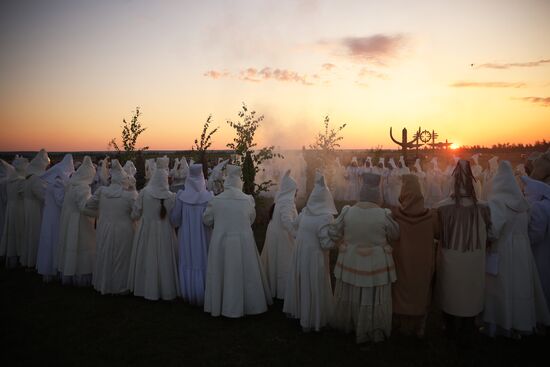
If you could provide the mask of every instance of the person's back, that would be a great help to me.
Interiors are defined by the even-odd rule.
[[[490,224],[490,212],[488,206],[484,203],[477,201],[473,184],[474,179],[468,160],[459,160],[453,173],[454,183],[453,194],[448,198],[438,203],[439,235],[440,244],[436,277],[436,291],[446,324],[447,335],[452,339],[459,336],[462,342],[469,343],[475,330],[475,318],[484,308],[486,246]]]
[[[6,265],[9,267],[15,267],[17,264],[17,259],[21,252],[24,228],[24,211],[23,198],[20,192],[25,178],[19,177],[12,177],[6,184],[6,189],[7,199],[5,224],[0,245],[0,255],[6,256]]]
[[[238,195],[232,194],[229,190],[225,190],[224,192],[213,198],[211,202],[213,218],[215,223],[213,233],[213,237],[219,234],[240,233],[252,233],[251,225],[255,217],[255,210],[250,196]]]
[[[296,182],[290,175],[290,170],[287,170],[280,183],[278,191],[275,198],[273,214],[268,226],[264,245],[261,254],[262,265],[267,274],[270,288],[272,293],[272,297],[284,300],[286,283],[292,254],[295,248],[295,233],[294,222],[297,216],[295,201],[297,186]]]
[[[240,167],[227,165],[228,175],[226,179],[224,192],[212,199],[209,203],[204,213],[203,218],[204,224],[213,228],[209,249],[204,304],[204,311],[210,313],[214,316],[239,317],[250,314],[259,314],[267,311],[267,305],[271,303],[271,295],[265,274],[262,268],[251,225],[255,218],[254,199],[241,191],[242,183],[240,179],[241,171]]]
[[[173,226],[178,227],[178,267],[181,297],[186,301],[194,305],[203,306],[206,275],[208,244],[211,233],[203,223],[202,218],[207,205],[214,195],[206,189],[206,185],[201,164],[193,164],[190,168],[185,184],[185,189],[178,192],[176,196],[176,203],[170,214],[170,219]]]
[[[174,205],[176,194],[170,192],[168,182],[168,164],[170,160],[166,157],[156,159],[156,166],[147,185],[139,194],[135,202],[132,212],[132,219],[140,221],[135,233],[133,242],[128,279],[128,289],[138,296],[151,300],[171,300],[179,296],[179,284],[177,264],[177,241],[175,231],[169,220],[169,214]]]
[[[490,256],[494,259],[494,265],[487,270],[485,308],[483,318],[487,325],[487,333],[492,336],[498,333],[507,336],[513,336],[519,334],[530,334],[534,332],[538,324],[550,325],[550,316],[532,254],[528,234],[529,207],[516,181],[510,163],[502,160],[493,181],[493,186],[489,203],[491,210],[492,225],[490,234],[493,240],[489,252]]]
[[[325,183],[324,178],[321,174],[317,172],[314,189],[308,199],[306,206],[300,214],[297,220],[297,228],[296,246],[292,254],[285,290],[285,299],[283,310],[288,316],[300,319],[300,323],[304,331],[314,330],[318,331],[327,324],[333,310],[333,300],[330,273],[329,248],[333,247],[330,241],[322,242],[320,237],[325,235],[336,211],[331,193]],[[330,245],[325,248],[323,244]]]
[[[100,187],[101,193],[99,204],[99,210],[100,214],[98,218],[98,227],[106,225],[119,226],[123,226],[126,228],[134,226],[134,222],[130,216],[134,202],[137,196],[137,192],[123,190],[119,196],[114,196],[112,195],[102,187]]]
[[[435,239],[437,228],[437,216],[435,211],[425,208],[423,196],[418,178],[412,174],[404,174],[403,179],[403,184],[399,199],[401,207],[393,209],[393,217],[399,225],[400,232],[399,240],[392,242],[393,256],[396,266],[397,279],[392,288],[393,309],[394,317],[394,327],[406,334],[414,333],[419,337],[423,336],[428,309],[431,301],[433,277],[435,269]]]
[[[84,214],[89,214],[84,206],[91,195],[90,185],[96,172],[90,158],[86,156],[81,165],[71,178],[67,187],[60,216],[60,225],[57,264],[58,269],[62,276],[63,284],[86,285],[91,284],[91,277],[95,261],[95,239],[94,220]]]
[[[550,185],[544,183],[527,177],[521,177],[525,185],[525,189],[526,197],[530,204],[530,209],[529,236],[531,247],[538,271],[548,307],[550,308]]]

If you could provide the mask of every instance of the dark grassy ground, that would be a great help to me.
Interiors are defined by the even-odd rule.
[[[536,363],[536,357],[547,356],[550,338],[536,337],[526,338],[518,341],[477,337],[473,347],[466,349],[459,348],[445,339],[439,327],[439,316],[434,312],[430,320],[426,339],[421,341],[410,338],[394,336],[388,341],[374,345],[356,346],[353,337],[332,331],[308,334],[302,333],[296,322],[285,318],[281,311],[281,304],[275,304],[266,314],[239,319],[213,318],[200,309],[187,305],[181,300],[170,302],[153,302],[130,296],[102,296],[90,289],[79,289],[53,284],[43,284],[37,274],[19,270],[0,269],[0,283],[2,319],[0,366],[31,365],[148,365],[161,366],[184,365],[193,366],[226,365],[289,365],[312,366],[364,365],[375,366],[420,366],[424,365],[471,366],[505,365],[509,366],[548,365],[544,362]]]
[[[547,365],[546,361],[537,362],[536,357],[546,357],[550,344],[550,337],[530,337],[518,341],[477,336],[470,348],[458,347],[443,336],[440,317],[437,311],[432,312],[428,320],[427,335],[424,341],[395,335],[389,340],[375,345],[356,345],[353,335],[346,335],[330,330],[319,333],[304,334],[296,321],[287,319],[281,311],[282,303],[277,303],[265,314],[239,319],[213,318],[199,308],[191,307],[180,300],[169,302],[153,302],[131,296],[102,296],[91,289],[81,289],[52,284],[44,284],[37,274],[20,269],[8,270],[0,267],[0,348],[0,366],[38,365],[79,366],[127,365],[170,366],[212,366],[271,365],[325,366],[358,365],[382,367],[387,366],[512,366]],[[262,248],[267,224],[267,211],[270,201],[258,202],[258,218],[254,226],[258,247]]]

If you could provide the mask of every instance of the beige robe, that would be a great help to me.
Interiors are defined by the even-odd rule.
[[[484,306],[486,247],[487,235],[490,224],[490,215],[488,207],[485,203],[478,202],[475,207],[471,198],[462,198],[459,206],[457,207],[453,198],[449,198],[439,203],[438,212],[441,240],[436,273],[436,291],[442,311],[453,316],[466,317],[474,317],[482,311]]]

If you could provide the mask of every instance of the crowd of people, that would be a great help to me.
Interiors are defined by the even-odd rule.
[[[264,244],[260,255],[251,226],[256,217],[255,198],[242,192],[241,167],[220,160],[205,180],[203,166],[181,158],[171,167],[167,156],[145,162],[146,186],[137,192],[134,163],[103,159],[96,167],[88,155],[76,165],[70,153],[52,167],[46,150],[41,150],[31,161],[18,156],[10,163],[0,161],[0,253],[8,269],[20,266],[38,271],[45,282],[59,281],[66,286],[91,286],[102,294],[130,294],[150,300],[171,300],[180,297],[214,316],[237,317],[264,313],[276,298],[283,301],[283,313],[298,320],[304,331],[318,331],[326,327],[355,333],[357,343],[378,342],[389,338],[393,331],[424,337],[427,317],[434,306],[442,311],[444,327],[449,339],[468,340],[479,328],[489,336],[501,335],[516,338],[546,330],[550,323],[550,192],[548,163],[550,152],[546,152],[531,178],[506,161],[490,160],[490,167],[483,171],[475,154],[470,160],[460,159],[442,171],[432,159],[432,169],[424,173],[419,161],[409,168],[402,159],[387,170],[382,160],[376,167],[368,157],[360,167],[355,158],[347,169],[331,171],[331,191],[322,172],[318,171],[304,208],[299,213],[295,204],[299,185],[289,169],[280,176]],[[354,202],[338,212],[333,197]],[[335,266],[331,267],[330,250],[338,251]]]

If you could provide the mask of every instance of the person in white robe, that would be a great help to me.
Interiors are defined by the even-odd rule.
[[[530,204],[529,237],[532,251],[545,297],[547,305],[550,309],[550,185],[538,180],[523,176],[524,190],[527,199]]]
[[[150,158],[145,161],[145,177],[146,181],[149,181],[152,176],[152,175],[156,169],[156,162],[154,158]]]
[[[96,250],[94,220],[95,212],[87,209],[86,204],[91,195],[91,185],[96,173],[95,169],[89,156],[85,156],[83,162],[69,180],[66,190],[60,217],[59,238],[57,257],[57,267],[61,276],[62,284],[82,287],[91,285],[92,275],[94,268]]]
[[[425,172],[423,171],[421,163],[419,158],[418,157],[415,161],[413,174],[417,176],[420,186],[421,192],[423,197],[426,197],[426,182],[427,176]],[[425,208],[428,208],[427,204]]]
[[[169,158],[164,157],[157,159],[154,170],[149,181],[144,189],[139,193],[132,212],[132,219],[140,221],[134,236],[128,281],[128,288],[134,295],[150,300],[171,300],[180,295],[177,260],[178,259],[177,242],[175,231],[170,222],[168,215],[174,206],[176,195],[169,190],[168,177]]]
[[[458,163],[459,159],[458,157],[453,157],[454,163],[448,164],[442,172],[440,176],[442,200],[448,197],[452,194],[452,187],[454,182],[452,174],[457,163]]]
[[[365,160],[364,164],[362,168],[362,172],[360,173],[372,173],[373,171],[372,157],[368,156]]]
[[[189,173],[189,167],[186,158],[182,157],[177,163],[177,167],[174,168],[173,174],[173,178],[171,186],[171,191],[176,193],[180,190],[183,190],[185,186],[185,182],[187,177]]]
[[[93,193],[100,187],[109,185],[109,158],[107,155],[104,159],[100,160],[96,170],[96,174],[92,182],[91,189]]]
[[[433,157],[430,163],[432,163],[432,167],[428,171],[426,175],[425,184],[425,202],[426,208],[432,208],[436,207],[437,203],[444,199],[442,191],[442,173],[439,167],[437,157]]]
[[[23,197],[22,191],[27,168],[29,162],[27,158],[16,156],[12,163],[14,169],[7,178],[6,185],[6,194],[7,198],[6,211],[6,217],[4,220],[4,230],[0,244],[0,255],[6,257],[6,265],[9,269],[17,267],[19,263],[19,258],[23,245],[23,236],[25,229],[25,215]]]
[[[455,169],[453,175],[454,182],[453,193],[450,197],[440,202],[437,206],[439,220],[439,235],[438,262],[436,268],[436,297],[443,313],[447,337],[452,340],[458,339],[459,344],[471,342],[475,329],[475,319],[482,311],[484,306],[485,286],[486,244],[491,223],[489,207],[483,202],[477,200],[473,183],[473,175],[468,161],[460,160]]]
[[[401,155],[399,159],[398,166],[400,175],[408,174],[410,173],[410,169],[407,165],[404,159],[404,156]]]
[[[65,194],[65,188],[68,183],[70,177],[74,172],[73,158],[71,154],[66,154],[61,161],[49,169],[42,177],[46,185],[43,216],[41,225],[36,267],[38,274],[42,275],[43,282],[51,282],[57,278],[57,254],[59,239],[59,232],[61,211]]]
[[[306,206],[301,212],[296,221],[295,226],[297,227],[296,246],[292,256],[291,263],[285,293],[283,311],[291,317],[299,319],[302,330],[306,332],[311,330],[319,331],[328,324],[333,308],[333,299],[330,272],[329,250],[333,245],[332,241],[321,242],[321,233],[328,231],[328,226],[333,220],[337,213],[331,193],[325,183],[324,176],[317,171],[313,190],[308,199]]]
[[[204,224],[202,218],[207,205],[214,195],[207,190],[202,168],[202,164],[194,164],[190,168],[185,184],[185,189],[177,192],[175,206],[171,212],[171,221],[173,226],[178,227],[178,251],[179,255],[178,270],[180,286],[180,291],[182,298],[191,304],[202,307],[204,303],[204,295],[206,279],[206,273],[208,254],[208,245],[210,237],[210,231]]]
[[[485,171],[483,175],[483,182],[482,193],[481,200],[488,200],[492,189],[492,179],[496,174],[498,167],[498,156],[494,156],[488,161],[489,167]]]
[[[287,170],[281,180],[278,191],[275,198],[273,214],[267,228],[265,242],[261,254],[262,265],[267,275],[272,298],[284,299],[286,283],[292,254],[295,246],[294,238],[296,234],[294,226],[294,222],[298,214],[296,209],[295,200],[297,189],[296,181],[290,176],[290,170]]]
[[[341,163],[338,157],[335,159],[332,176],[332,180],[333,196],[335,200],[344,200],[345,195],[346,191],[346,181],[345,179],[346,169]]]
[[[205,296],[204,311],[214,316],[222,316],[234,318],[250,315],[260,314],[267,311],[268,305],[272,304],[272,299],[267,279],[263,270],[251,226],[255,218],[255,205],[253,197],[242,192],[241,168],[237,166],[227,165],[227,175],[224,185],[224,191],[210,201],[204,213],[203,218],[205,224],[213,228],[212,236],[209,247]]]
[[[0,243],[0,256],[5,257],[7,268],[14,268],[18,265],[23,241],[23,236],[25,228],[24,217],[24,209],[23,196],[21,192],[24,183],[26,167],[29,163],[26,158],[16,157],[12,162],[13,170],[9,173],[6,183],[6,192],[7,198],[6,213],[4,223],[4,229]]]
[[[346,170],[345,178],[347,182],[347,188],[344,200],[349,201],[356,201],[358,198],[359,192],[361,185],[361,181],[360,183],[361,175],[360,177],[361,170],[358,165],[357,157],[352,157],[351,165],[347,167]]]
[[[491,224],[490,237],[494,239],[489,249],[488,257],[492,263],[486,270],[485,305],[483,315],[483,320],[486,324],[486,333],[491,336],[500,335],[511,337],[531,334],[535,332],[538,324],[550,326],[550,313],[548,309],[531,249],[528,234],[529,206],[520,189],[515,179],[512,167],[508,161],[501,161],[496,174],[493,178],[492,189],[489,198],[489,204],[491,211]]]
[[[123,167],[124,170],[128,176],[128,185],[127,190],[131,191],[135,191],[136,189],[136,178],[135,178],[137,171],[137,169],[134,164],[131,160],[128,160]]]
[[[7,208],[7,186],[8,178],[15,170],[13,166],[0,158],[0,240],[1,240],[5,223],[6,214]],[[1,258],[4,255],[0,255]]]
[[[352,206],[345,206],[338,217],[328,229],[328,237],[321,241],[331,240],[340,243],[338,256],[334,270],[336,280],[334,297],[335,307],[331,323],[336,329],[346,332],[355,331],[357,343],[382,341],[391,335],[392,305],[391,285],[396,279],[395,267],[390,242],[399,238],[399,225],[391,216],[391,211],[380,207],[382,200],[380,189],[380,175],[368,173],[363,175],[364,182],[360,194],[361,201]]]
[[[26,177],[22,187],[22,191],[25,217],[24,221],[25,225],[25,230],[23,234],[23,240],[20,261],[21,265],[27,268],[35,269],[42,221],[42,216],[45,196],[46,182],[41,178],[50,162],[50,160],[45,150],[43,148],[31,161],[28,166],[26,172]]]
[[[130,216],[138,193],[134,190],[128,190],[129,177],[117,159],[112,159],[110,173],[111,181],[110,186],[100,186],[87,201],[86,209],[97,212],[96,249],[96,257],[92,280],[93,288],[102,294],[124,294],[128,292],[128,279],[130,259],[135,228],[135,223]]]
[[[223,170],[229,161],[228,159],[220,162],[214,167],[211,174],[209,175],[207,183],[207,189],[215,195],[220,194],[223,190],[223,183],[224,179],[223,174]]]
[[[471,159],[474,163],[471,167],[474,178],[475,178],[474,183],[474,188],[476,193],[476,197],[480,198],[482,197],[483,189],[483,169],[479,162],[480,153],[475,153],[477,154],[472,155]]]
[[[382,188],[383,186],[383,197],[385,206],[392,206],[396,207],[399,206],[399,197],[401,190],[401,186],[400,171],[393,158],[389,158],[389,164],[392,170],[389,170],[388,174],[383,177]]]

